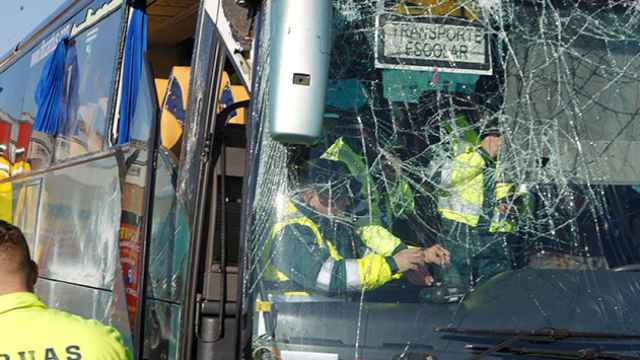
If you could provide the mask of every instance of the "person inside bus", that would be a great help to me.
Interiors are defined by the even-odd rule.
[[[514,231],[514,225],[509,216],[512,184],[498,182],[500,172],[497,159],[502,146],[501,134],[497,121],[488,121],[480,130],[480,142],[478,146],[468,145],[443,168],[441,176],[441,193],[438,200],[438,210],[441,216],[441,229],[439,242],[451,252],[452,265],[444,269],[436,269],[436,280],[449,287],[464,289],[472,288],[500,273],[511,269],[511,254],[504,234]]]
[[[442,266],[449,264],[449,251],[438,245],[424,248],[400,248],[386,256],[367,250],[359,240],[352,224],[349,212],[357,193],[357,182],[353,177],[331,171],[320,171],[309,177],[303,176],[297,180],[301,188],[292,198],[279,200],[275,223],[263,251],[266,262],[263,278],[272,290],[279,290],[286,300],[294,301],[292,297],[307,297],[313,294],[336,295],[374,289],[401,277],[404,272],[417,271],[425,262]],[[307,163],[307,167],[318,169],[331,169],[331,161],[317,159]],[[423,278],[424,286],[430,279]]]
[[[24,359],[28,357],[34,359],[82,359],[127,360],[132,358],[124,344],[120,335],[116,330],[93,320],[86,320],[78,316],[61,311],[47,308],[33,292],[38,272],[37,265],[32,261],[26,240],[20,229],[4,221],[0,221],[0,327],[3,331],[0,337],[0,359]]]
[[[365,199],[368,201],[357,201],[359,205],[353,207],[352,216],[357,219],[354,223],[358,237],[365,247],[378,254],[388,256],[397,251],[408,248],[406,240],[411,239],[410,243],[419,244],[429,243],[428,239],[421,237],[421,233],[412,229],[404,230],[402,240],[398,236],[394,236],[391,232],[398,231],[396,224],[399,219],[416,212],[415,201],[415,195],[404,175],[396,172],[391,166],[387,166],[387,159],[394,156],[389,153],[385,153],[385,160],[380,162],[383,166],[383,170],[392,170],[394,174],[384,175],[384,179],[377,179],[371,174],[371,170],[362,152],[358,152],[350,146],[345,138],[339,137],[319,158],[333,162],[333,171],[347,173],[353,177],[358,187],[353,195],[355,200]],[[379,187],[378,183],[384,183],[385,186]],[[359,186],[365,183],[369,186]],[[365,154],[374,152],[364,151]],[[396,157],[392,159],[399,161]]]

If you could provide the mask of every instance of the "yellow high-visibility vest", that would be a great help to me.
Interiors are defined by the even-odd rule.
[[[298,224],[308,227],[313,232],[316,242],[320,248],[327,248],[330,258],[328,261],[339,261],[344,260],[343,256],[339,254],[334,244],[323,238],[317,225],[310,219],[301,214],[292,202],[288,201],[286,213],[282,220],[273,226],[271,236],[268,242],[263,248],[263,259],[266,267],[263,279],[270,281],[283,282],[290,281],[286,274],[272,264],[269,258],[273,241],[278,241],[278,237],[281,232],[286,226]],[[379,287],[393,279],[399,278],[402,274],[394,274],[392,270],[387,263],[384,256],[376,253],[371,253],[357,259],[346,259],[347,265],[347,287],[352,288],[354,290],[360,289],[369,290]],[[317,276],[331,278],[331,273],[320,274]],[[295,295],[308,294],[304,291],[309,289],[303,289]]]
[[[481,155],[474,149],[470,149],[455,157],[448,168],[444,169],[442,173],[442,184],[449,194],[439,196],[438,210],[443,218],[466,224],[474,227],[478,225],[482,211],[482,207],[484,199],[484,179],[483,170],[486,164]],[[499,220],[498,209],[494,209],[494,216],[490,225],[490,232],[512,232],[514,228],[513,222],[505,219]],[[507,197],[512,189],[512,184],[504,183],[496,183],[496,200]]]
[[[13,219],[13,204],[12,185],[8,182],[0,184],[0,219],[10,223],[12,223]],[[9,161],[2,156],[0,156],[0,180],[8,179],[11,175],[11,165]]]
[[[3,331],[0,337],[0,359],[63,359],[78,360],[83,359],[106,360],[131,360],[131,355],[123,344],[120,334],[114,329],[104,325],[94,320],[89,320],[61,311],[49,309],[32,293],[20,292],[0,296],[0,327]]]

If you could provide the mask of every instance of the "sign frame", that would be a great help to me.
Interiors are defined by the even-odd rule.
[[[485,28],[477,22],[471,22],[465,19],[448,16],[412,16],[385,12],[376,15],[375,46],[375,68],[384,69],[423,71],[433,71],[464,74],[487,75],[493,75],[493,69],[491,47],[491,39],[488,32],[484,33],[485,58],[482,64],[458,61],[454,64],[450,61],[446,60],[442,61],[436,60],[420,59],[397,57],[392,57],[384,55],[384,26],[389,22],[402,22],[423,23],[439,25],[451,25],[469,27],[473,27],[484,30]]]

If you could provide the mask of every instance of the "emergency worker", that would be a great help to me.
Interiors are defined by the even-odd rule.
[[[16,193],[13,204],[14,208],[12,223],[25,229],[35,229],[35,217],[29,215],[27,210],[34,207],[35,196],[33,186],[25,186],[25,183],[18,183],[12,190]],[[31,164],[26,160],[25,149],[21,147],[16,149],[15,156],[15,161],[11,169],[11,176],[16,176],[22,174],[31,172]],[[43,202],[47,197],[46,193],[43,193]]]
[[[438,210],[441,215],[441,230],[439,242],[451,252],[452,266],[440,271],[437,277],[447,286],[465,289],[471,288],[501,272],[511,269],[511,257],[504,233],[513,232],[514,226],[509,216],[512,185],[499,182],[500,172],[497,160],[502,144],[501,134],[496,122],[491,122],[481,129],[479,146],[467,146],[463,152],[455,157],[441,170],[441,191],[438,201]]]
[[[0,220],[12,222],[13,204],[12,186],[10,182],[0,183]],[[0,181],[7,179],[11,176],[11,162],[10,162],[6,145],[0,143]]]
[[[360,209],[353,215],[357,216],[356,223],[356,231],[361,241],[367,248],[380,255],[388,256],[397,251],[409,248],[405,243],[388,230],[395,219],[404,216],[415,211],[415,203],[414,196],[407,181],[402,176],[396,181],[397,185],[382,194],[378,191],[375,180],[369,173],[369,168],[366,163],[364,157],[357,153],[340,136],[319,158],[337,163],[335,167],[339,167],[341,171],[348,172],[358,185],[358,189],[352,194],[354,198],[367,199],[367,201],[360,201]],[[384,208],[379,205],[385,204]]]
[[[40,359],[68,359],[125,360],[131,358],[118,333],[115,329],[105,326],[94,320],[89,320],[64,312],[47,308],[33,292],[38,273],[37,266],[31,259],[27,243],[20,229],[0,220],[0,330],[0,359],[5,360]]]
[[[21,147],[16,149],[15,154],[15,160],[13,165],[11,169],[11,176],[15,176],[24,173],[28,172],[32,169],[30,165],[26,159],[25,152],[24,148]]]
[[[303,188],[290,199],[282,199],[276,214],[277,220],[272,229],[270,237],[264,249],[265,271],[263,278],[268,284],[267,288],[278,291],[278,296],[283,296],[282,301],[303,301],[314,296],[338,295],[358,291],[375,289],[411,270],[416,270],[426,262],[442,266],[449,262],[449,252],[440,246],[433,246],[427,249],[398,247],[382,254],[361,247],[362,243],[350,222],[351,218],[348,211],[352,205],[351,201],[359,191],[360,184],[351,176],[335,176],[334,171],[327,174],[300,179]],[[332,166],[327,160],[316,160],[309,166],[319,168]],[[393,236],[387,232],[383,236]],[[399,239],[394,239],[400,244]]]

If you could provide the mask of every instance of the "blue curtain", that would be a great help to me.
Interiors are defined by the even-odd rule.
[[[130,142],[130,135],[134,113],[136,108],[137,98],[144,61],[144,54],[147,48],[147,17],[144,11],[140,9],[134,8],[133,12],[126,36],[124,54],[124,60],[122,78],[122,89],[119,113],[118,135],[117,144],[124,144]]]
[[[34,126],[34,130],[44,132],[53,136],[57,135],[62,118],[63,110],[62,101],[65,66],[65,61],[67,50],[68,37],[65,36],[58,44],[53,54],[47,60],[43,67],[40,78],[38,82],[35,94],[35,99],[37,106],[37,111]]]

